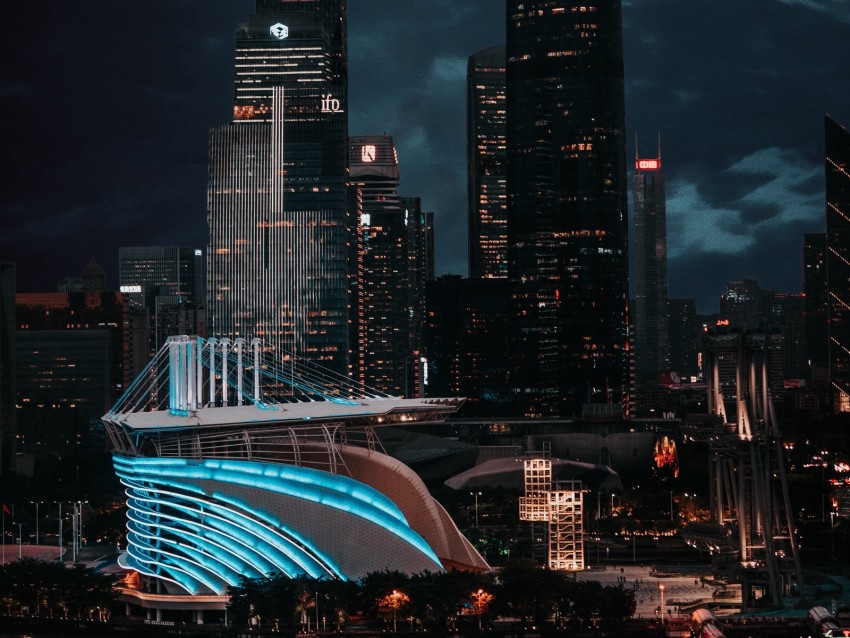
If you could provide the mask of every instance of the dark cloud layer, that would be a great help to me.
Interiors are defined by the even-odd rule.
[[[106,0],[15,2],[8,5],[0,39],[3,64],[0,85],[4,146],[0,259],[18,262],[20,290],[52,289],[58,277],[76,273],[92,255],[104,264],[115,284],[118,246],[146,244],[205,245],[207,131],[228,119],[232,94],[234,25],[252,10],[251,0]],[[826,112],[850,127],[850,79],[845,68],[850,32],[849,0],[754,0],[720,3],[703,0],[623,0],[628,139],[638,133],[644,154],[654,151],[656,131],[661,131],[668,187],[670,296],[697,296],[702,310],[712,310],[728,279],[757,278],[763,286],[794,291],[801,287],[802,233],[823,230],[822,118]],[[465,71],[468,55],[504,40],[504,2],[499,0],[349,0],[350,124],[351,134],[391,133],[399,149],[403,194],[422,196],[424,207],[437,213],[438,270],[466,273]]]

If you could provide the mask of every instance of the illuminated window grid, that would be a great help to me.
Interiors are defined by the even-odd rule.
[[[584,559],[583,534],[583,489],[580,481],[558,482],[558,489],[553,489],[552,474],[552,463],[550,459],[529,459],[524,462],[524,476],[525,496],[519,498],[520,519],[535,522],[547,522],[548,544],[548,565],[550,569],[569,571],[584,570]]]
[[[555,570],[575,571],[584,569],[583,524],[583,494],[580,481],[570,481],[561,485],[570,489],[559,489],[548,492],[547,506],[550,514],[548,529],[549,536],[548,559],[549,568]]]

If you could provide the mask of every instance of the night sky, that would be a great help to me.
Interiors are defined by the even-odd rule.
[[[248,0],[16,0],[6,3],[2,28],[2,216],[0,260],[17,262],[19,291],[53,290],[59,277],[77,275],[92,256],[107,269],[109,286],[117,287],[117,247],[135,245],[206,246],[207,137],[209,128],[229,121],[232,106],[233,30],[255,6]],[[826,112],[850,129],[850,0],[623,0],[628,154],[633,158],[635,133],[640,137],[642,155],[654,156],[656,134],[660,129],[668,195],[669,296],[697,298],[701,312],[714,311],[727,281],[755,277],[765,289],[802,290],[802,234],[824,230],[823,117]],[[504,2],[497,0],[349,0],[350,134],[390,133],[396,139],[402,174],[401,195],[422,197],[424,209],[437,212],[437,273],[466,273],[465,73],[468,55],[504,40]]]

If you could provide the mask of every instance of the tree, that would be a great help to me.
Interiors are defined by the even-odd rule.
[[[513,559],[505,564],[500,572],[498,585],[495,592],[496,608],[504,615],[517,616],[526,621],[532,621],[536,624],[541,624],[556,612],[566,585],[566,579],[563,573],[543,568],[528,559]]]
[[[478,619],[478,626],[479,632],[482,628],[482,616],[494,598],[493,595],[480,588],[476,591],[472,592],[471,597],[476,615]]]
[[[0,598],[9,613],[14,608],[28,608],[31,614],[38,616],[43,612],[52,617],[55,613],[63,617],[92,618],[99,612],[103,612],[117,600],[117,576],[104,575],[82,565],[75,565],[69,568],[58,562],[50,562],[33,559],[24,559],[0,566]]]
[[[397,632],[397,618],[399,611],[408,605],[410,601],[409,596],[403,592],[398,590],[393,590],[376,600],[376,606],[380,612],[387,615],[391,615],[393,622],[393,632]]]
[[[286,622],[292,622],[295,616],[295,603],[296,581],[283,573],[272,573],[265,577],[257,578],[246,578],[241,581],[240,585],[228,587],[228,593],[229,597],[228,608],[229,613],[237,625],[261,625],[264,620],[269,624],[273,623],[275,619],[282,619]]]

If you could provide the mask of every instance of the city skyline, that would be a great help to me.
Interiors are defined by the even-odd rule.
[[[206,139],[210,128],[228,119],[232,84],[233,28],[254,3],[129,3],[119,16],[97,0],[80,9],[55,2],[14,4],[9,24],[62,24],[62,29],[5,30],[2,92],[10,150],[11,166],[4,179],[5,203],[0,258],[18,263],[19,291],[55,289],[56,279],[76,273],[93,256],[108,270],[110,287],[117,287],[117,247],[135,245],[205,245]],[[623,2],[628,156],[632,157],[635,133],[645,146],[661,131],[668,185],[670,297],[697,297],[700,312],[714,311],[726,281],[754,277],[762,287],[801,291],[803,234],[825,229],[821,122],[825,111],[844,127],[850,125],[850,82],[840,68],[850,28],[850,14],[844,2],[759,0],[730,8],[701,2],[683,7],[669,0],[639,3]],[[396,139],[401,170],[400,194],[421,196],[424,209],[436,211],[437,273],[466,273],[465,72],[469,54],[504,41],[504,4],[488,0],[449,4],[435,0],[404,7],[385,1],[353,2],[349,8],[350,134],[389,134]]]

